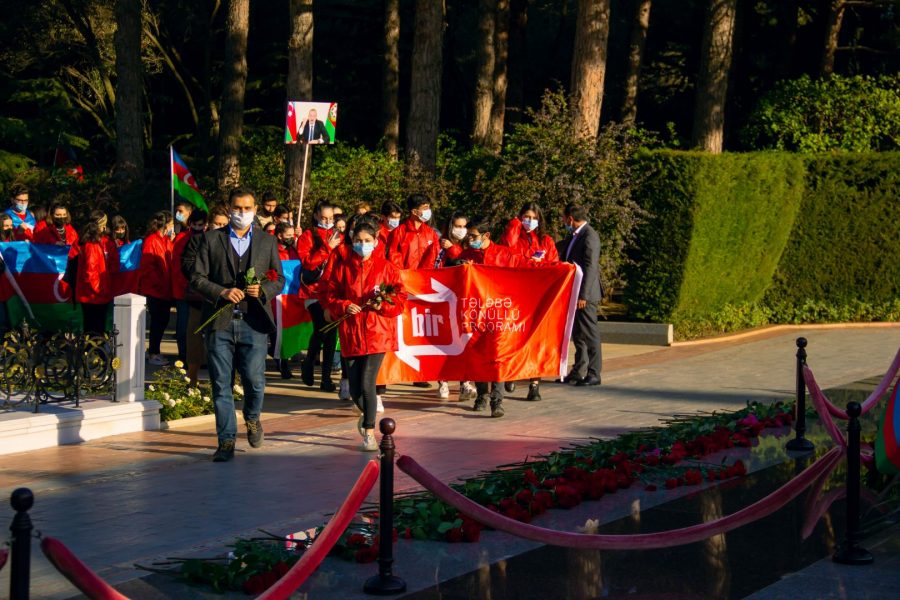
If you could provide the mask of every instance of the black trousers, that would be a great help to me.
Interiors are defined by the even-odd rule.
[[[169,321],[172,304],[172,300],[165,300],[147,296],[147,308],[149,316],[149,341],[148,354],[161,354],[160,346],[165,329]]]
[[[384,353],[372,354],[347,358],[349,369],[348,377],[351,397],[354,402],[364,412],[364,428],[369,429],[374,429],[377,409],[376,388],[376,382],[378,373],[385,355]]]
[[[307,368],[312,368],[316,358],[322,350],[323,356],[321,361],[322,375],[322,381],[330,381],[334,354],[336,348],[338,332],[336,327],[324,334],[320,331],[328,323],[325,319],[324,310],[319,302],[310,305],[308,309],[313,321],[313,331],[310,340],[306,358]]]
[[[97,304],[81,303],[82,316],[83,322],[83,331],[86,333],[104,333],[107,329],[107,317],[111,303]]]
[[[504,388],[502,383],[496,382],[475,382],[476,391],[479,397],[485,395],[490,395],[492,401],[499,402],[503,400]]]
[[[572,339],[575,349],[575,360],[572,371],[578,378],[591,377],[600,378],[602,361],[600,331],[597,316],[598,302],[588,302],[584,308],[576,310],[573,328]]]

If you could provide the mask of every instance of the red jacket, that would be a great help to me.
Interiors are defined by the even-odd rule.
[[[438,267],[448,266],[449,261],[454,261],[458,259],[463,251],[463,247],[459,244],[453,244],[450,248],[446,249],[441,248],[439,252],[440,263]]]
[[[377,236],[378,242],[382,249],[384,249],[387,247],[388,239],[392,231],[386,224],[382,223],[380,226]]]
[[[559,262],[559,256],[555,243],[551,237],[545,234],[542,238],[538,238],[537,231],[527,232],[523,227],[520,219],[514,218],[508,224],[499,242],[507,246],[510,250],[527,258],[531,258],[537,250],[543,250],[544,254],[541,262],[546,264]]]
[[[168,237],[159,232],[155,232],[144,238],[139,274],[139,280],[137,293],[146,296],[170,301],[173,297],[172,288],[172,257],[173,243]]]
[[[322,281],[322,306],[336,319],[342,317],[351,303],[363,307],[367,301],[374,297],[376,289],[381,283],[400,286],[400,274],[396,267],[376,252],[367,261],[351,251],[351,256],[336,262],[329,278]],[[380,312],[365,307],[361,313],[347,318],[338,326],[342,356],[353,357],[398,350],[396,317],[402,313],[406,295],[404,291],[394,297],[394,304],[383,303]]]
[[[180,267],[183,254],[189,241],[194,234],[191,229],[187,229],[180,232],[176,237],[172,245],[172,262],[171,275],[172,295],[175,300],[184,300],[187,294],[189,282]]]
[[[290,260],[299,260],[299,255],[297,250],[295,246],[285,246],[279,242],[278,247],[279,259],[283,261]]]
[[[86,242],[80,245],[78,265],[75,286],[75,300],[80,303],[91,304],[106,304],[113,301],[114,295],[112,277],[119,269],[119,255],[117,245],[105,236],[98,242]]]
[[[387,255],[390,261],[400,269],[433,269],[440,249],[440,237],[436,231],[426,223],[421,223],[417,217],[411,216],[391,232],[388,238]]]
[[[332,237],[336,230],[334,229],[327,230],[320,227],[305,229],[298,239],[297,246],[297,254],[302,262],[304,270],[313,270],[321,266],[327,261],[332,250],[327,241]],[[318,236],[321,243],[317,245],[314,241],[313,235]]]
[[[78,242],[78,235],[74,227],[69,224],[65,224],[65,239],[61,238],[55,226],[48,225],[47,222],[42,220],[35,226],[32,239],[33,243],[40,244],[57,244],[75,246]]]
[[[459,260],[470,260],[475,264],[482,264],[490,266],[513,267],[526,267],[534,265],[535,263],[517,254],[512,253],[508,248],[493,241],[486,249],[479,249],[467,248],[459,255]]]

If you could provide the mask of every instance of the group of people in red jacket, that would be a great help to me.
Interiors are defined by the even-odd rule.
[[[97,334],[108,331],[112,304],[115,293],[113,275],[119,271],[119,248],[128,241],[128,225],[121,216],[116,216],[110,221],[102,210],[93,210],[79,235],[72,223],[69,210],[65,203],[53,202],[48,209],[31,206],[29,188],[15,185],[10,194],[10,206],[0,214],[0,241],[19,241],[68,247],[68,266],[60,286],[61,295],[69,295],[81,307],[84,331]],[[0,302],[0,328],[7,325],[6,308]]]

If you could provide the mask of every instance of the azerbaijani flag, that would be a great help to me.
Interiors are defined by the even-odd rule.
[[[338,106],[336,102],[331,102],[329,106],[327,117],[324,121],[325,126],[332,144],[336,141],[335,135],[336,131],[337,111]]]
[[[292,144],[296,143],[297,123],[294,102],[289,101],[287,107],[287,114],[284,143],[288,144]]]
[[[875,441],[875,459],[878,472],[885,474],[895,474],[900,472],[900,407],[898,407],[898,398],[900,398],[900,382],[898,382],[884,410],[881,425]]]
[[[174,148],[170,146],[171,156],[172,188],[175,193],[198,208],[208,212],[209,208],[202,195],[193,176],[188,169],[186,165]]]
[[[42,330],[77,330],[81,328],[81,310],[71,302],[72,289],[63,279],[66,270],[70,246],[36,244],[20,241],[0,243],[0,253],[6,265],[6,284],[0,287],[0,301],[6,301],[10,325],[16,326],[27,318],[37,323]]]
[[[297,260],[282,261],[282,268],[285,281],[282,293],[274,300],[276,317],[276,333],[275,356],[287,360],[308,347],[313,330],[312,318],[304,306],[305,300],[298,297],[300,286],[301,262]]]
[[[112,280],[114,291],[114,297],[128,293],[133,293],[137,290],[140,262],[141,261],[143,240],[137,240],[124,245],[119,248],[119,272],[114,274]]]

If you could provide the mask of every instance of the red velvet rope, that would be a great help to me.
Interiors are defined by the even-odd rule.
[[[108,584],[82,562],[59,540],[49,537],[44,537],[41,542],[41,548],[48,559],[56,568],[63,575],[90,600],[129,600],[127,596],[122,595]]]
[[[8,556],[8,550],[6,549],[0,549],[0,570],[2,570],[3,566],[6,564]]]
[[[452,506],[467,516],[489,527],[526,539],[550,545],[586,549],[615,550],[638,550],[662,548],[687,544],[703,540],[715,535],[727,532],[771,514],[792,500],[825,472],[829,471],[843,455],[843,448],[832,448],[819,459],[782,487],[753,504],[730,515],[709,522],[670,531],[643,534],[621,535],[584,534],[551,530],[513,520],[483,507],[455,491],[427,471],[409,456],[402,456],[397,461],[398,467],[444,502]]]
[[[837,444],[843,448],[847,448],[847,442],[843,434],[837,426],[833,419],[830,410],[826,408],[830,404],[824,395],[808,367],[803,367],[804,378],[814,407],[819,415],[821,423],[829,435]]]
[[[342,505],[308,549],[304,553],[300,559],[290,570],[265,592],[256,600],[282,600],[288,598],[316,569],[342,535],[377,480],[379,472],[379,462],[370,459]]]
[[[861,405],[862,409],[861,414],[865,414],[874,407],[887,390],[900,369],[900,349],[898,349],[893,361],[888,370],[877,387]],[[828,413],[843,420],[848,420],[848,416],[845,410],[835,406],[822,393],[822,398]],[[815,379],[811,369],[807,366],[803,366],[803,372],[804,378],[809,386],[811,382],[815,383]]]

